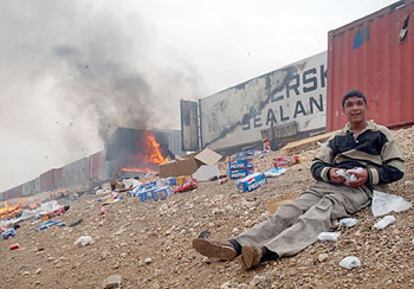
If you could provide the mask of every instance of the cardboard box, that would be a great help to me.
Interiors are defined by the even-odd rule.
[[[207,148],[199,153],[190,155],[185,157],[181,160],[175,160],[177,161],[167,163],[159,166],[159,173],[162,178],[183,176],[187,175],[191,175],[202,165],[213,165],[217,163],[222,157],[221,155]]]
[[[237,183],[237,187],[239,191],[244,192],[250,192],[255,190],[263,184],[266,183],[266,178],[264,174],[260,172],[252,174],[251,174],[242,179]]]

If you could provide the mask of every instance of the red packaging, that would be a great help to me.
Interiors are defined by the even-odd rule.
[[[19,244],[17,243],[10,245],[9,249],[11,250],[15,250],[19,249]]]

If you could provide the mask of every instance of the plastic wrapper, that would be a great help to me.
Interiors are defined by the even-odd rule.
[[[351,227],[355,226],[358,222],[357,219],[353,218],[344,218],[339,220],[340,225],[344,227]]]
[[[318,239],[322,241],[337,241],[341,233],[339,232],[322,232],[318,234]]]
[[[361,262],[358,257],[352,256],[348,256],[341,260],[339,264],[342,268],[350,270],[354,268],[360,267],[361,266]]]
[[[93,241],[92,237],[88,236],[82,236],[78,238],[74,243],[76,246],[81,247],[89,245],[94,244],[94,239]]]
[[[373,226],[375,229],[380,230],[384,229],[390,225],[394,223],[395,223],[396,219],[394,216],[390,215],[384,217]]]
[[[391,194],[380,192],[374,190],[372,205],[372,212],[375,217],[382,216],[387,214],[393,211],[396,212],[402,212],[407,210],[411,208],[412,204],[401,197]]]

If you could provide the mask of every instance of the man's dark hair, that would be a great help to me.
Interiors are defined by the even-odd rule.
[[[355,89],[351,90],[344,95],[342,101],[342,107],[345,107],[345,103],[347,99],[353,97],[357,97],[362,98],[366,105],[367,103],[367,99],[365,95],[360,91]]]

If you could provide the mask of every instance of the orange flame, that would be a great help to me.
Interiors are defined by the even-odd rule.
[[[160,145],[157,141],[154,135],[150,132],[146,131],[145,135],[146,149],[146,153],[149,157],[149,159],[150,163],[157,164],[162,164],[166,162],[166,160],[162,154]]]
[[[21,208],[18,204],[14,205],[10,205],[6,202],[4,202],[3,205],[4,206],[0,208],[0,218],[7,218],[16,216],[17,214],[21,212]]]
[[[148,168],[138,168],[128,167],[125,167],[121,168],[122,173],[123,172],[130,173],[154,173],[154,171]]]

